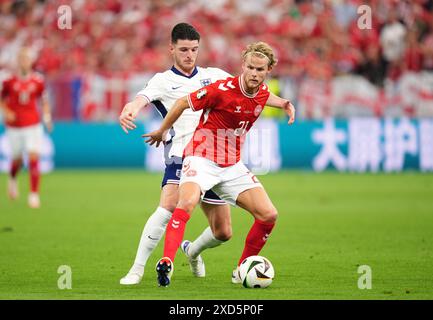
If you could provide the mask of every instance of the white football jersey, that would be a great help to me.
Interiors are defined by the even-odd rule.
[[[155,106],[163,118],[173,106],[176,100],[185,96],[193,92],[218,80],[227,78],[231,75],[221,69],[207,67],[209,68],[196,67],[190,76],[186,76],[174,67],[164,72],[155,74],[149,81],[145,87],[136,94],[144,97]],[[195,112],[188,108],[182,114],[174,124],[172,129],[166,139],[167,142],[172,139],[172,143],[168,145],[170,148],[169,153],[169,157],[175,156],[182,157],[184,148],[191,139],[201,117],[202,111]]]

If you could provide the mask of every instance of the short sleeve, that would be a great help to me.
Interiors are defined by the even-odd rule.
[[[150,79],[146,86],[141,90],[137,93],[137,96],[142,96],[144,97],[150,102],[163,99],[164,93],[164,82],[161,78],[161,74],[158,73]]]
[[[216,103],[217,94],[216,93],[216,86],[220,83],[216,81],[216,83],[209,85],[187,95],[187,99],[190,107],[193,111],[197,111],[201,110],[215,107]]]
[[[45,88],[45,82],[42,78],[39,82],[39,95],[42,96],[44,92]]]

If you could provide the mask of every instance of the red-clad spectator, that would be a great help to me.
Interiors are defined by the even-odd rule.
[[[377,0],[314,1],[308,0],[214,0],[179,0],[126,0],[88,1],[48,0],[0,0],[0,69],[9,68],[20,47],[28,44],[39,56],[35,67],[49,78],[65,72],[79,74],[92,72],[100,74],[120,71],[130,73],[156,72],[167,67],[170,63],[167,59],[166,48],[170,29],[175,22],[186,21],[194,25],[203,36],[200,64],[219,66],[232,73],[238,72],[238,54],[246,43],[252,40],[264,40],[273,46],[279,58],[278,74],[301,79],[305,76],[324,79],[344,73],[360,73],[377,85],[383,85],[382,71],[387,70],[389,78],[396,79],[406,71],[416,72],[424,70],[433,70],[433,0],[415,0],[411,1]],[[57,11],[60,5],[70,6],[72,15],[72,29],[58,29],[59,15]],[[371,7],[372,28],[363,29],[357,24],[361,14],[355,11],[361,4]],[[375,70],[369,72],[364,69],[374,66]],[[415,29],[419,30],[416,35],[410,31]]]
[[[408,32],[407,41],[407,48],[404,57],[404,70],[409,71],[415,72],[419,72],[422,68],[423,60],[423,51],[418,39],[420,34],[416,30],[412,30]]]
[[[423,54],[423,69],[433,71],[433,27],[431,32],[430,30],[430,33],[426,35],[421,45]]]

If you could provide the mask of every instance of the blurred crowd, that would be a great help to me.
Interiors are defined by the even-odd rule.
[[[385,77],[397,78],[406,71],[433,70],[433,0],[248,0],[130,0],[126,1],[116,0],[55,0],[51,1],[23,0],[14,1],[0,0],[0,68],[10,67],[18,49],[21,45],[31,45],[37,57],[36,68],[47,75],[65,72],[110,74],[117,73],[152,72],[163,70],[172,64],[168,49],[170,31],[175,22],[186,21],[194,25],[202,34],[202,45],[199,60],[200,65],[218,66],[236,74],[239,70],[240,52],[246,43],[260,39],[269,43],[276,49],[280,62],[274,74],[296,77],[307,76],[320,79],[328,79],[336,75],[351,73],[361,74],[377,85],[381,85]],[[58,28],[59,6],[65,4],[71,7],[73,28],[62,30]],[[361,29],[358,24],[363,12],[357,12],[360,5],[369,5],[372,15],[372,29]]]
[[[0,0],[0,80],[12,71],[19,47],[31,46],[35,61],[35,68],[47,77],[57,119],[83,119],[93,121],[114,121],[123,106],[139,90],[152,74],[169,68],[173,63],[168,48],[171,28],[178,22],[192,23],[202,35],[198,65],[219,67],[233,74],[240,73],[240,54],[247,43],[259,40],[268,42],[276,51],[279,63],[272,73],[274,78],[269,81],[271,90],[298,103],[300,117],[349,116],[362,114],[383,116],[392,107],[399,111],[393,115],[433,115],[433,87],[430,80],[433,76],[433,0],[176,0]],[[355,112],[348,106],[351,102],[361,106]]]

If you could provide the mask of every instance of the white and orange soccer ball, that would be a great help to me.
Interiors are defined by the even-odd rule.
[[[244,287],[249,288],[265,288],[269,286],[272,282],[274,278],[275,273],[274,268],[271,262],[266,258],[262,256],[250,256],[242,261],[241,265],[239,267],[239,275],[241,280]]]

